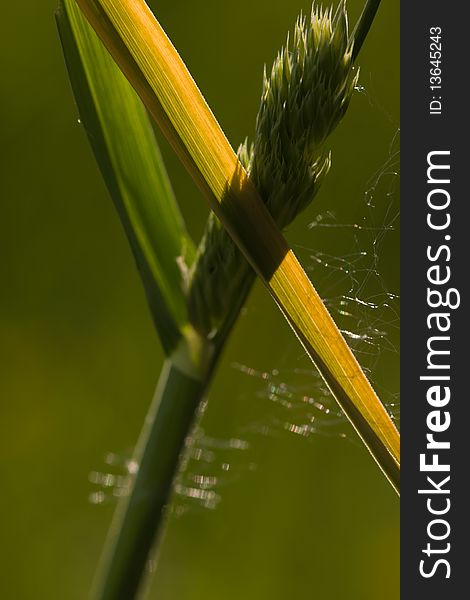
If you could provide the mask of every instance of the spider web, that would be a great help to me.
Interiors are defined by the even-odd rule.
[[[398,368],[399,299],[395,289],[389,289],[383,267],[383,259],[390,237],[396,235],[399,216],[399,129],[393,135],[381,166],[367,181],[354,220],[344,218],[340,211],[326,211],[319,214],[307,226],[312,233],[321,232],[322,239],[339,235],[347,251],[336,254],[302,245],[295,248],[330,312],[394,421],[399,425],[399,405],[398,376],[393,378],[393,384],[383,384],[383,364],[393,356]],[[305,359],[305,366],[298,366],[299,356],[294,367],[292,355],[275,368],[265,370],[259,366],[234,362],[231,367],[243,378],[249,378],[262,417],[246,422],[233,437],[218,437],[201,427],[201,417],[188,439],[186,452],[175,483],[171,512],[179,517],[198,508],[213,509],[221,502],[224,488],[256,471],[257,465],[252,448],[260,436],[278,437],[295,436],[310,440],[318,436],[331,438],[333,443],[357,443],[355,434],[316,369]],[[93,488],[88,498],[94,505],[113,502],[129,493],[131,477],[137,467],[128,456],[107,453],[104,470],[91,471],[88,478]],[[205,410],[205,402],[200,411],[200,418]],[[367,95],[363,87],[359,92]]]

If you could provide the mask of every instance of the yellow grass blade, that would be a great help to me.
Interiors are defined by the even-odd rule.
[[[272,219],[184,64],[147,5],[141,0],[76,0],[124,73],[132,84],[207,198],[208,202],[271,293],[310,357],[321,373],[344,412],[397,492],[399,488],[399,433],[292,251]]]

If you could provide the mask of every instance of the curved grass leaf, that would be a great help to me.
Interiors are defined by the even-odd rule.
[[[179,256],[191,261],[194,254],[193,245],[186,232],[147,113],[140,100],[84,17],[74,0],[62,0],[56,15],[65,60],[81,120],[110,194],[117,209],[131,246],[144,284],[152,315],[163,346],[168,355],[175,347],[187,320],[186,302],[182,286],[182,276],[178,263]]]

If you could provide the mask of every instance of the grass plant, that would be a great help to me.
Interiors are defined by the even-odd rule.
[[[299,17],[292,36],[265,77],[253,144],[244,143],[236,155],[179,56],[146,4],[140,0],[61,0],[57,20],[67,66],[81,118],[102,173],[129,240],[145,289],[155,325],[167,357],[133,458],[132,491],[118,506],[93,592],[96,600],[130,600],[137,594],[152,543],[161,531],[162,518],[185,441],[225,344],[257,274],[268,289],[348,418],[395,489],[399,489],[399,434],[315,290],[280,231],[311,202],[330,166],[327,138],[345,114],[359,73],[353,64],[380,2],[368,2],[352,36],[348,31],[346,8],[342,1],[335,12],[314,6],[310,18]],[[197,250],[187,234],[142,101],[206,197],[212,211]]]

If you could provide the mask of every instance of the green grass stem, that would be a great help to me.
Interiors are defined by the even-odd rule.
[[[130,495],[120,502],[114,515],[106,546],[97,575],[91,597],[103,600],[130,600],[136,596],[151,546],[155,539],[156,524],[161,521],[185,442],[208,379],[197,380],[186,373],[170,358],[165,361],[158,384],[130,465]]]
[[[381,2],[381,0],[367,0],[363,10],[353,31],[351,37],[354,41],[353,50],[353,59],[355,59],[359,53],[371,27]]]

